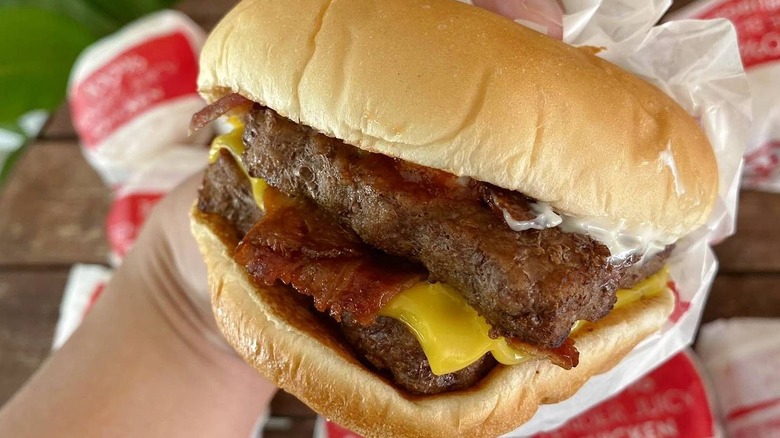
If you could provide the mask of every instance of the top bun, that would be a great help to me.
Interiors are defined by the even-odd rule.
[[[548,202],[559,213],[652,228],[657,233],[679,236],[706,222],[717,192],[717,166],[711,146],[693,118],[664,93],[640,79],[582,49],[574,48],[485,10],[450,0],[244,0],[219,23],[206,43],[201,56],[200,91],[209,102],[234,91],[288,118],[360,148],[490,183]]]

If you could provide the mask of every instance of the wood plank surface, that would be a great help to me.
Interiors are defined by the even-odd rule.
[[[59,307],[69,268],[57,268],[55,269],[19,269],[12,271],[0,269],[0,405],[10,398],[13,394],[33,373],[48,355],[59,313]]]
[[[239,2],[236,0],[183,0],[177,4],[176,9],[182,11],[202,26],[214,23]]]
[[[62,104],[59,109],[55,111],[47,121],[40,133],[39,138],[41,140],[76,140],[77,136],[71,120],[69,106],[66,104]]]
[[[315,415],[300,418],[288,417],[272,417],[266,425],[263,435],[264,438],[312,438],[316,419]]]
[[[780,273],[758,275],[744,274],[719,274],[714,284],[702,317],[702,324],[721,318],[744,317],[780,317]]]
[[[77,262],[86,263],[106,263],[108,248],[105,237],[104,224],[110,201],[110,193],[94,171],[83,158],[78,147],[74,141],[62,142],[38,142],[27,149],[14,168],[10,177],[0,192],[0,266],[70,265]]]
[[[720,273],[763,273],[780,272],[780,216],[780,194],[754,191],[741,191],[740,198],[736,235],[720,244],[715,248],[720,264]]]

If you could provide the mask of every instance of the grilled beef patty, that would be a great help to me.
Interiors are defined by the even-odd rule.
[[[251,176],[258,177],[291,196],[305,196],[340,219],[367,243],[388,253],[420,262],[429,272],[433,280],[445,282],[457,288],[464,297],[494,328],[494,334],[510,337],[547,348],[556,348],[563,343],[576,320],[599,320],[613,308],[620,273],[609,261],[608,248],[583,235],[563,232],[556,228],[515,232],[487,206],[477,187],[464,187],[453,175],[363,151],[284,118],[270,109],[255,107],[246,117],[244,162]]]
[[[379,316],[374,323],[367,326],[362,325],[349,318],[345,318],[340,325],[341,331],[352,346],[360,352],[362,358],[377,369],[389,372],[394,382],[413,393],[420,394],[434,394],[446,391],[465,389],[471,387],[489,372],[497,363],[489,353],[467,367],[456,372],[440,375],[433,374],[428,361],[419,343],[404,323],[388,317]]]
[[[203,181],[199,190],[198,203],[199,210],[203,212],[217,214],[223,217],[227,222],[235,227],[237,240],[241,239],[258,220],[263,216],[255,201],[250,181],[243,173],[239,165],[228,150],[222,149],[218,151],[216,161],[208,166]]]
[[[376,369],[389,375],[395,383],[412,393],[421,394],[433,394],[471,387],[495,366],[495,360],[488,354],[464,369],[439,376],[433,374],[422,348],[405,324],[390,318],[378,317],[374,323],[366,325],[359,324],[351,317],[345,317],[338,323],[339,329],[360,358]],[[253,197],[250,183],[228,151],[223,150],[218,153],[216,161],[208,166],[198,195],[198,207],[200,211],[219,215],[234,228],[238,240],[243,238],[255,222],[261,218],[262,214]]]

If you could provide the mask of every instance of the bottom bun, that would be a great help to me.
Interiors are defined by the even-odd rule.
[[[614,311],[598,322],[584,326],[574,337],[580,356],[579,366],[567,371],[544,360],[534,360],[513,366],[498,366],[473,387],[466,390],[430,396],[415,396],[398,389],[387,379],[364,366],[341,341],[338,333],[300,301],[300,296],[284,287],[257,287],[240,264],[233,261],[232,254],[237,243],[234,230],[218,216],[203,213],[194,208],[192,215],[192,228],[208,267],[210,288],[215,317],[226,339],[246,361],[281,388],[294,395],[326,418],[365,436],[421,437],[426,436],[495,436],[512,430],[530,419],[540,404],[556,403],[570,397],[591,377],[610,370],[637,344],[662,326],[673,308],[674,299],[670,291],[648,297]]]

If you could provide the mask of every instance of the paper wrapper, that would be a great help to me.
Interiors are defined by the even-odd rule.
[[[554,431],[537,434],[533,438],[626,437],[710,438],[723,436],[722,428],[717,421],[712,386],[701,365],[690,351],[685,350],[634,383],[619,394],[569,421],[562,427]]]
[[[156,204],[166,195],[190,176],[203,169],[207,165],[208,150],[205,146],[185,145],[168,145],[165,149],[138,168],[116,192],[106,222],[106,234],[111,250],[110,259],[112,266],[118,266],[136,240],[147,218]]]
[[[780,192],[780,1],[747,0],[699,0],[674,13],[671,19],[692,18],[727,18],[735,25],[739,39],[739,46],[742,59],[753,96],[752,106],[753,122],[750,136],[745,155],[744,187],[776,192]]]
[[[149,162],[176,144],[206,144],[212,133],[210,126],[191,136],[188,131],[191,116],[205,105],[197,92],[198,56],[205,40],[205,32],[185,15],[175,11],[161,11],[139,19],[89,47],[79,56],[71,72],[68,89],[68,99],[75,128],[79,135],[84,156],[108,185],[114,187],[125,182]]]
[[[780,318],[736,318],[728,320],[720,320],[703,325],[697,346],[697,350],[709,372],[716,390],[728,436],[736,438],[769,437],[780,437],[780,370],[777,365],[780,361],[780,339],[775,335],[780,329]]]
[[[101,294],[112,273],[112,269],[99,265],[76,264],[71,267],[60,308],[60,315],[56,327],[52,346],[52,350],[57,350],[64,344],[81,323],[84,317]]]
[[[671,96],[692,115],[697,118],[709,138],[718,160],[720,188],[718,201],[706,226],[679,242],[670,262],[671,272],[679,297],[675,311],[662,331],[643,341],[615,368],[588,381],[572,398],[560,403],[542,406],[531,420],[508,436],[524,436],[558,427],[569,419],[619,392],[691,343],[717,269],[717,262],[710,246],[733,233],[743,152],[748,138],[750,123],[750,92],[740,58],[735,30],[728,20],[696,21],[692,20],[672,22],[654,27],[670,5],[671,1],[607,0],[567,0],[562,2],[565,11],[563,19],[563,40],[571,45],[601,47],[600,56],[644,78]]]

